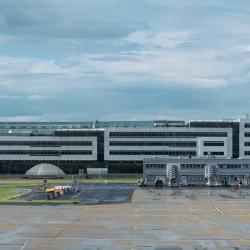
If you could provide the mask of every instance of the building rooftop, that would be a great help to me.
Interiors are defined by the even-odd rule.
[[[190,127],[203,126],[201,125],[208,126],[218,126],[227,124],[229,125],[235,123],[239,123],[239,120],[235,119],[223,119],[221,120],[193,120],[189,121],[177,120],[169,120],[135,121],[92,121],[94,122],[88,121],[73,121],[51,122],[10,122],[0,121],[0,133],[3,132],[7,133],[16,132],[52,132],[56,130],[69,129],[89,129],[112,128],[135,128],[170,127]]]

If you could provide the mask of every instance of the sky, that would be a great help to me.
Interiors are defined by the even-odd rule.
[[[244,0],[121,0],[0,0],[0,121],[73,121],[112,120],[196,119],[240,118],[250,111],[250,1]]]

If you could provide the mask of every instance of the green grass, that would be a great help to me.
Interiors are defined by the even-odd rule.
[[[23,194],[30,191],[30,189],[25,188],[21,188],[5,187],[1,187],[0,185],[0,200],[6,200],[18,197]]]
[[[129,177],[129,176],[120,177],[120,174],[119,177],[111,176],[102,177],[98,178],[99,177],[93,177],[89,179],[84,179],[82,180],[82,184],[105,184],[106,179],[108,185],[109,184],[136,184],[140,178],[140,176],[133,176]],[[29,179],[15,178],[13,179],[9,178],[7,179],[1,179],[0,182],[0,188],[3,187],[9,188],[12,187],[35,187],[42,186],[43,184],[43,180],[39,179]],[[66,178],[68,179],[48,179],[48,185],[65,185],[72,184],[72,179]]]
[[[0,200],[0,204],[2,203],[6,203],[23,204],[27,203],[28,204],[78,204],[81,202],[78,200],[29,200],[31,201],[25,200],[11,200],[5,199],[7,200]]]
[[[91,179],[86,179],[82,181],[82,184],[136,184],[138,182],[139,178],[105,178],[89,178]],[[106,183],[105,181],[106,179]]]

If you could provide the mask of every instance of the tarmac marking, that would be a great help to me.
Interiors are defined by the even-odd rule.
[[[201,222],[213,225],[218,227],[222,227],[220,225],[216,223],[209,220],[203,219],[205,220],[201,219],[200,222]]]
[[[82,193],[79,193],[71,197],[71,199],[75,198],[81,194]]]
[[[29,242],[25,241],[21,249],[22,250],[24,250],[28,243]]]
[[[59,233],[58,231],[54,238],[60,238],[60,234],[64,231],[64,228],[61,228],[61,230],[59,230]]]
[[[24,200],[27,200],[32,198],[33,197],[37,196],[37,194],[32,194],[32,195],[25,197]]]
[[[184,217],[189,219],[198,221],[199,223],[203,223],[210,224],[215,226],[220,227],[220,225],[216,223],[206,219],[202,219],[198,217],[192,217],[187,215],[183,215]]]
[[[225,215],[224,212],[215,206],[214,209],[215,207],[216,212],[222,215]]]

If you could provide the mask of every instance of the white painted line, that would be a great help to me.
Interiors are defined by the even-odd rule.
[[[26,240],[24,244],[21,249],[22,250],[24,250],[28,242]]]
[[[216,211],[222,215],[224,215],[223,211],[216,207],[215,206]]]
[[[81,194],[79,193],[75,195],[70,198],[75,198]]]

